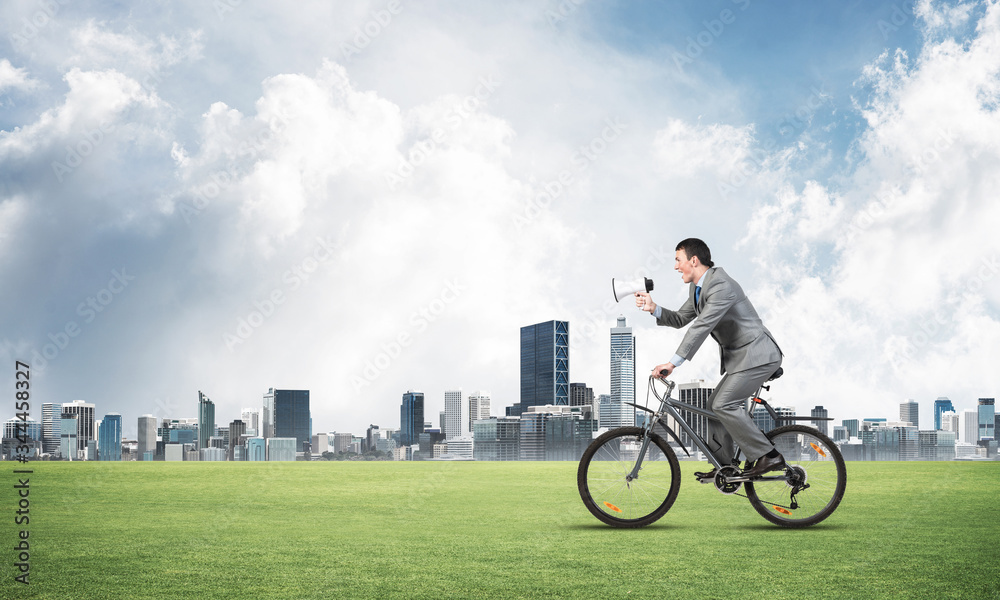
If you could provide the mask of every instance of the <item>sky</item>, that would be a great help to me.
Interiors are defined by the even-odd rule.
[[[446,389],[489,392],[495,416],[519,399],[519,328],[554,319],[570,321],[570,377],[599,393],[610,393],[610,331],[620,313],[635,330],[638,390],[653,366],[670,360],[684,332],[660,327],[630,302],[614,303],[611,278],[651,277],[657,304],[678,308],[688,293],[672,267],[675,244],[688,236],[706,240],[715,262],[741,283],[784,352],[785,376],[770,389],[772,403],[807,411],[822,404],[833,418],[898,417],[900,401],[919,401],[921,429],[931,425],[933,399],[947,395],[961,411],[999,393],[1000,294],[999,187],[1000,169],[1000,6],[990,2],[636,2],[588,0],[323,2],[10,0],[0,9],[0,366],[0,389],[12,390],[6,411],[13,415],[15,360],[31,365],[32,416],[40,421],[41,403],[83,400],[123,415],[125,436],[135,436],[137,417],[196,418],[199,390],[214,401],[220,425],[237,418],[244,407],[260,407],[267,388],[310,389],[314,431],[363,432],[371,424],[397,429],[401,395],[411,389],[426,393],[425,419],[436,424]],[[718,353],[708,343],[674,374],[679,382],[719,379]]]

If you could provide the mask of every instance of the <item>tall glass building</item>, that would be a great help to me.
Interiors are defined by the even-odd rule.
[[[447,440],[460,437],[468,437],[471,433],[468,428],[469,420],[469,405],[463,401],[463,393],[460,388],[455,390],[446,390],[444,394],[445,406],[444,417],[444,421],[442,425],[442,430],[445,435]]]
[[[146,452],[151,452],[155,454],[156,448],[157,437],[156,418],[152,415],[147,414],[139,417],[138,422],[137,451],[139,456],[139,460],[145,460]]]
[[[818,420],[811,421],[811,424],[825,435],[828,435],[828,421],[824,420],[819,420],[828,418],[828,410],[821,405],[816,405],[811,411],[811,416]]]
[[[198,448],[203,449],[209,447],[208,440],[214,433],[215,425],[215,407],[213,402],[199,390],[198,395],[199,400],[198,419]]]
[[[530,406],[549,405],[569,405],[569,323],[565,321],[554,320],[520,328],[520,414],[527,413]]]
[[[408,390],[402,397],[400,424],[400,446],[410,446],[419,443],[419,434],[424,431],[424,395],[421,391]]]
[[[78,416],[78,420],[76,436],[79,451],[86,451],[88,442],[95,439],[94,423],[95,411],[95,405],[81,400],[76,400],[70,403],[64,403],[61,409],[63,414],[72,414]]]
[[[303,444],[311,442],[311,426],[309,390],[281,390],[270,387],[263,400],[263,437],[267,439],[274,438],[296,438],[296,451],[303,451]]]
[[[109,413],[104,417],[99,426],[98,431],[98,459],[102,461],[121,461],[122,457],[121,451],[122,433],[122,416],[118,413]]]
[[[941,414],[945,412],[956,412],[951,400],[946,397],[940,397],[934,401],[934,426],[935,430],[942,430],[941,419]]]
[[[980,440],[985,439],[996,439],[995,434],[995,398],[978,398],[978,437]]]
[[[919,406],[917,402],[913,400],[909,400],[900,404],[900,422],[909,422],[911,426],[919,428]]]
[[[611,401],[622,405],[622,414],[628,415],[628,422],[621,425],[634,425],[634,408],[627,406],[629,402],[635,403],[635,338],[632,334],[632,329],[626,326],[626,320],[624,316],[620,315],[617,320],[617,325],[611,329],[610,375]]]

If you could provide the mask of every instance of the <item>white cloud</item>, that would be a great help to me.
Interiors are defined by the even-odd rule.
[[[14,67],[8,58],[0,59],[0,93],[4,93],[10,89],[25,91],[31,91],[37,88],[40,83],[36,80],[32,79],[28,74],[26,69]]]
[[[711,124],[706,126],[689,124],[679,119],[672,119],[665,128],[657,132],[654,144],[655,151],[665,173],[673,177],[681,177],[690,176],[706,170],[715,174],[728,175],[737,170],[748,157],[753,140],[754,129],[752,125],[737,127],[725,124]]]

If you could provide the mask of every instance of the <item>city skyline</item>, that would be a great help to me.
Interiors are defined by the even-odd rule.
[[[124,415],[187,413],[192,392],[204,389],[224,424],[271,386],[311,390],[314,420],[352,431],[397,419],[399,394],[415,387],[426,392],[429,412],[448,389],[489,389],[496,408],[520,401],[518,327],[554,318],[572,324],[571,380],[610,394],[606,325],[623,313],[634,333],[636,377],[673,356],[683,332],[665,331],[627,301],[615,304],[609,280],[650,277],[656,303],[676,309],[688,292],[672,268],[676,241],[693,236],[707,241],[716,262],[740,282],[786,356],[773,394],[804,411],[820,404],[833,414],[894,416],[902,400],[920,400],[920,423],[933,423],[930,400],[943,395],[962,403],[1000,391],[995,340],[1000,338],[1000,207],[991,195],[1000,166],[1000,90],[991,84],[1000,74],[1000,6],[987,2],[762,3],[745,0],[640,3],[572,2],[299,2],[294,5],[178,0],[172,3],[16,2],[0,5],[7,35],[0,38],[0,296],[0,362],[31,364],[33,405],[81,400]],[[718,357],[706,347],[677,370],[678,381],[718,381]],[[0,387],[13,388],[14,368],[0,369]],[[123,426],[137,436],[134,417]]]

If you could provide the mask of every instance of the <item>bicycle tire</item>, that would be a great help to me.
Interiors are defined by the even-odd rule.
[[[584,504],[593,515],[606,524],[622,528],[637,528],[651,524],[663,516],[676,500],[680,484],[680,469],[676,455],[667,442],[656,433],[650,434],[650,442],[638,477],[630,481],[626,478],[634,466],[644,431],[641,427],[622,427],[608,431],[594,440],[582,455],[578,470],[578,488]]]
[[[793,504],[791,494],[794,488],[784,480],[755,481],[744,483],[746,494],[751,504],[759,514],[772,523],[785,527],[798,528],[814,525],[829,517],[839,505],[845,493],[847,477],[845,462],[839,449],[828,437],[815,428],[803,425],[794,424],[776,428],[766,434],[785,459],[786,464],[805,473],[808,488],[797,492]],[[776,476],[777,472],[764,476]]]

